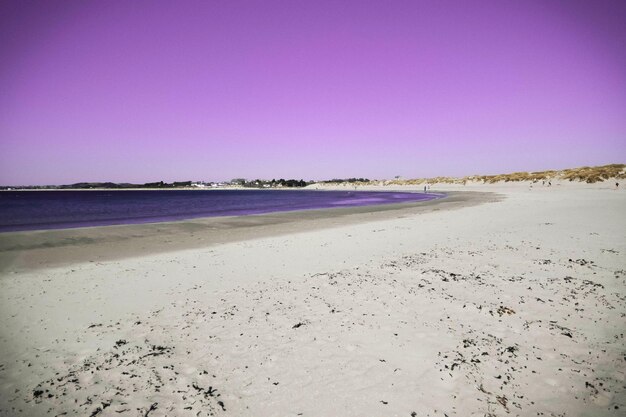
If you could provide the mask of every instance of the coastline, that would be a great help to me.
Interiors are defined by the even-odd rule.
[[[500,199],[500,194],[475,192],[450,192],[444,197],[431,200],[405,203],[290,211],[254,215],[211,217],[165,222],[12,232],[0,232],[0,273],[46,268],[82,262],[99,262],[165,252],[197,248],[232,242],[321,229],[399,217],[436,210],[455,209]]]
[[[626,314],[625,212],[626,193],[597,186],[532,189],[502,185],[472,188],[486,194],[473,203],[443,199],[433,203],[369,213],[309,213],[315,218],[301,219],[303,211],[276,218],[251,215],[252,223],[229,223],[218,229],[223,242],[184,244],[183,236],[211,230],[206,223],[178,222],[168,230],[130,233],[136,226],[78,229],[86,234],[110,230],[101,242],[74,241],[54,247],[63,236],[56,233],[41,241],[34,231],[24,243],[53,247],[32,248],[0,277],[0,318],[4,324],[0,337],[0,416],[93,415],[127,415],[318,416],[457,416],[476,415],[511,416],[552,415],[618,417],[626,406],[623,318]],[[63,262],[39,265],[29,262],[47,256],[64,258]],[[103,256],[94,250],[122,255],[91,262],[84,255]],[[150,240],[164,246],[160,253],[147,245]]]
[[[420,202],[445,197],[443,193],[429,193],[386,191],[320,190],[291,191],[249,190],[224,190],[201,193],[185,190],[148,191],[144,190],[121,190],[117,193],[92,189],[94,196],[87,196],[74,190],[64,190],[59,193],[47,193],[14,191],[6,200],[0,198],[0,233],[107,226],[172,222],[217,217],[231,217],[319,209],[396,204],[408,202]],[[281,200],[281,194],[291,197]],[[63,194],[57,197],[49,194]],[[67,204],[72,204],[73,208],[68,208]]]

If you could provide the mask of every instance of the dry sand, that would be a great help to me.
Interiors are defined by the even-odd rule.
[[[250,220],[232,219],[218,227],[210,221],[173,223],[167,225],[85,229],[81,231],[0,235],[0,254],[3,270],[0,280],[0,416],[78,415],[83,416],[460,416],[622,416],[626,407],[626,285],[626,192],[603,185],[536,187],[518,184],[445,188],[495,192],[499,195],[463,194],[423,207],[398,207],[384,211],[293,214]]]

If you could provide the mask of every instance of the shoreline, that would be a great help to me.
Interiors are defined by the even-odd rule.
[[[409,190],[403,192],[399,191],[305,190],[298,190],[289,195],[338,195],[343,199],[348,198],[348,203],[342,200],[330,202],[313,200],[308,204],[256,205],[252,207],[244,207],[238,206],[215,209],[213,201],[201,200],[204,212],[197,212],[197,206],[191,207],[191,211],[176,211],[178,207],[168,206],[167,201],[159,201],[167,207],[163,213],[143,213],[141,207],[135,207],[136,211],[132,217],[128,217],[129,210],[125,208],[123,212],[116,211],[114,202],[108,217],[98,218],[97,213],[90,221],[88,215],[78,216],[80,220],[74,221],[68,219],[51,223],[31,223],[31,219],[38,219],[43,212],[28,212],[28,207],[34,203],[22,205],[28,216],[17,217],[24,223],[10,223],[0,222],[0,237],[4,233],[85,228],[107,226],[145,224],[200,220],[215,217],[237,217],[241,216],[270,214],[295,211],[302,211],[384,205],[415,202],[422,202],[445,197],[446,193],[426,193]],[[254,190],[246,189],[240,196],[250,193],[254,196],[274,194],[271,190]],[[117,190],[133,193],[131,197],[135,198],[139,195],[146,197],[150,194],[149,190]],[[99,190],[88,190],[95,192],[102,198],[117,194]],[[64,192],[68,203],[72,201],[73,190],[55,190]],[[0,210],[0,214],[5,214],[9,219],[14,215],[19,215],[16,210],[7,212]],[[235,192],[244,190],[222,190],[221,198]],[[178,190],[179,195],[189,196],[188,190]],[[45,207],[45,204],[34,201],[36,207]],[[92,205],[101,205],[102,201],[91,201]],[[14,202],[15,196],[9,198],[8,205]],[[154,190],[157,195],[163,195],[160,190]],[[376,201],[367,201],[376,196]],[[291,192],[286,190],[275,194]],[[14,194],[21,193],[17,190]]]
[[[503,197],[498,193],[470,191],[450,191],[443,197],[425,201],[349,207],[288,211],[254,215],[238,216],[207,217],[165,222],[84,227],[75,228],[9,232],[0,232],[0,273],[42,269],[75,263],[108,261],[145,255],[198,248],[220,244],[368,222],[400,217],[437,210],[456,209],[492,201],[498,201]]]

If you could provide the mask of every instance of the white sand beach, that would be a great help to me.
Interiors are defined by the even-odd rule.
[[[224,239],[202,243],[204,231],[189,230],[200,243],[178,247],[176,241],[157,253],[140,253],[143,241],[136,227],[83,229],[82,234],[127,233],[139,253],[123,257],[78,256],[62,263],[46,262],[63,251],[82,254],[81,241],[57,248],[44,244],[7,262],[0,276],[0,416],[407,416],[624,416],[626,404],[626,190],[613,190],[614,182],[592,184],[565,183],[547,187],[526,184],[432,185],[432,191],[484,191],[495,194],[471,204],[388,211],[331,218],[309,218],[301,229],[297,221],[259,226],[260,233],[243,238],[230,229],[211,231]],[[108,240],[95,248],[116,247],[116,240]],[[169,238],[160,232],[146,239]],[[28,240],[42,234],[29,233]]]

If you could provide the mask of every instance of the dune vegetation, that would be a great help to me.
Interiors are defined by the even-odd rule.
[[[374,180],[350,181],[350,185],[413,185],[442,183],[455,184],[463,184],[471,182],[487,183],[510,182],[535,182],[544,181],[548,182],[557,180],[577,182],[596,183],[611,179],[626,179],[626,164],[611,164],[609,165],[590,167],[583,167],[560,170],[550,170],[534,172],[515,172],[506,174],[490,175],[474,175],[462,177],[447,177],[443,176],[427,178],[405,179],[398,178],[390,180]],[[324,183],[341,184],[347,182],[336,179],[335,181],[327,181]]]

